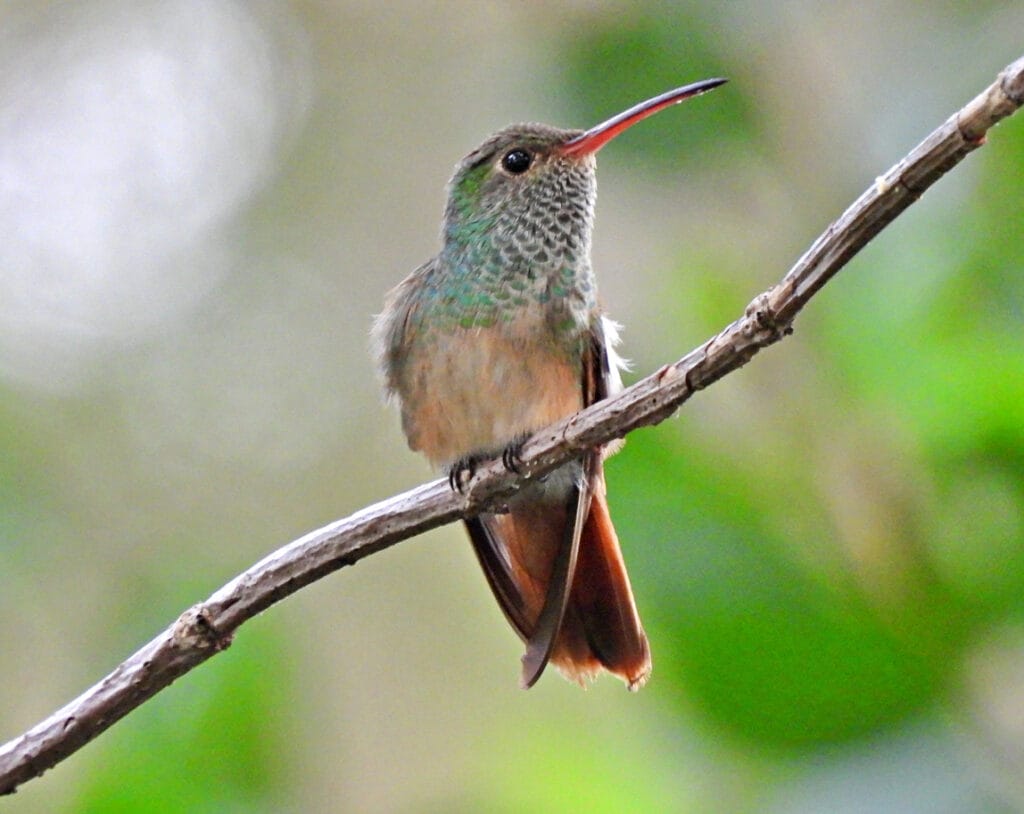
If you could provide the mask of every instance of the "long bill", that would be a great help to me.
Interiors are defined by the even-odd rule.
[[[564,156],[580,156],[594,153],[625,130],[640,121],[666,108],[709,91],[727,82],[726,78],[713,78],[693,83],[667,92],[638,104],[575,137],[562,145],[560,151]]]

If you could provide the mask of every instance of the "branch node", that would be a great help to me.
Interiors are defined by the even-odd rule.
[[[187,610],[177,619],[172,628],[171,637],[174,646],[181,650],[212,650],[219,652],[229,647],[232,641],[232,634],[221,634],[216,628],[209,612],[203,604],[197,604]]]
[[[741,327],[744,338],[753,339],[763,335],[766,344],[773,343],[792,333],[792,326],[786,321],[780,321],[771,304],[769,292],[764,292],[755,298],[747,307],[744,313],[744,321]]]
[[[1000,87],[1004,94],[1018,107],[1024,105],[1024,56],[1009,65],[1000,74]]]
[[[680,375],[678,364],[665,364],[653,374],[654,379],[660,383],[664,383],[672,380],[676,378]]]

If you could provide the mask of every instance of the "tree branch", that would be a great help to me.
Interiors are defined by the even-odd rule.
[[[202,602],[186,611],[176,622],[86,692],[25,733],[0,748],[0,794],[7,794],[63,760],[173,681],[229,645],[235,630],[251,617],[321,577],[419,533],[478,512],[515,492],[524,481],[539,476],[584,451],[666,418],[696,392],[742,366],[760,350],[790,333],[794,318],[815,293],[873,237],[970,152],[983,144],[988,130],[1024,104],[1024,56],[1006,68],[992,85],[950,118],[867,190],[821,235],[779,283],[756,298],[735,322],[675,363],[666,366],[617,395],[535,434],[522,448],[522,475],[506,472],[499,459],[480,468],[464,496],[451,491],[445,480],[438,480],[369,507],[296,540],[263,559]]]

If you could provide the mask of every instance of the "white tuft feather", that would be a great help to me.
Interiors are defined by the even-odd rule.
[[[610,396],[623,390],[623,384],[620,371],[628,371],[630,367],[630,362],[619,355],[616,349],[620,342],[620,331],[622,325],[603,315],[601,319],[606,351],[608,357],[610,372],[608,384],[608,392]]]
[[[604,343],[609,365],[609,371],[607,385],[608,396],[614,395],[622,391],[624,387],[621,376],[621,371],[630,369],[630,362],[619,355],[616,350],[620,340],[620,332],[621,325],[608,317],[601,315],[601,329],[604,335]],[[616,439],[605,444],[602,451],[602,457],[606,458],[618,452],[625,443],[624,439]]]

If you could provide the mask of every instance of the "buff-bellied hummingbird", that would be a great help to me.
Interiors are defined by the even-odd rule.
[[[494,134],[459,163],[449,184],[440,251],[392,290],[374,326],[374,341],[388,394],[398,402],[409,445],[447,472],[458,489],[477,461],[499,454],[514,469],[519,447],[526,436],[621,389],[616,326],[601,311],[590,255],[596,190],[596,151],[637,122],[669,106],[718,87],[725,79],[708,79],[654,97],[584,132],[537,124],[515,124]],[[550,660],[567,678],[583,683],[604,668],[637,690],[652,671],[649,651],[606,502],[602,463],[609,447],[594,450],[521,488],[501,509],[465,521],[474,550],[504,614],[526,644],[521,684],[532,687]]]

